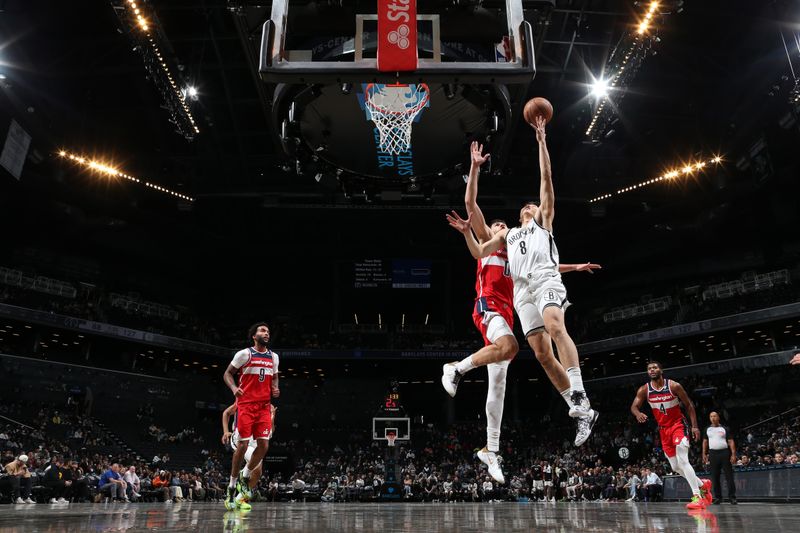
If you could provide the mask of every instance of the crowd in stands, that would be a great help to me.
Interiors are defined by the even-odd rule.
[[[790,283],[795,270],[785,270],[786,281],[746,294],[736,294],[729,298],[709,298],[703,287],[712,287],[727,277],[710,278],[688,288],[683,285],[664,289],[661,296],[668,297],[671,303],[668,308],[655,313],[608,322],[606,315],[609,310],[618,308],[624,301],[582,302],[581,307],[567,315],[569,329],[576,342],[585,342],[714,317],[773,306],[796,301],[800,295],[800,284]],[[39,294],[32,289],[5,284],[0,279],[0,301],[66,315],[125,326],[150,332],[164,334],[222,346],[238,346],[242,341],[240,328],[227,328],[211,317],[200,317],[185,307],[147,302],[135,293],[123,296],[133,302],[141,301],[144,310],[147,303],[171,311],[165,314],[146,313],[135,306],[117,306],[120,295],[94,286],[73,285],[79,289],[75,298]],[[470,329],[453,329],[453,325],[438,325],[429,330],[403,331],[387,323],[378,331],[331,331],[329,316],[317,327],[308,328],[308,320],[301,321],[290,317],[280,317],[273,321],[273,332],[282,347],[304,349],[350,349],[357,347],[372,349],[404,349],[449,350],[473,349],[477,335]]]
[[[444,428],[429,424],[414,428],[411,442],[397,446],[403,497],[406,501],[615,501],[628,500],[657,501],[662,497],[663,477],[671,472],[651,428],[638,426],[623,412],[609,412],[588,443],[577,450],[570,442],[572,426],[555,423],[546,415],[533,423],[510,423],[503,429],[501,453],[507,484],[497,485],[474,455],[485,443],[485,430],[480,423],[460,423]],[[157,455],[150,461],[112,445],[92,419],[43,406],[35,413],[41,426],[29,429],[10,421],[0,425],[0,456],[6,472],[0,480],[0,499],[17,503],[83,501],[214,501],[223,497],[230,455],[217,448],[197,450],[197,467],[183,470],[172,469],[168,454]],[[257,490],[260,499],[275,501],[364,501],[376,498],[384,481],[385,443],[372,441],[369,432],[351,431],[315,441],[310,438],[272,442],[274,450],[290,450],[294,466],[292,474],[265,474]],[[800,457],[800,412],[769,420],[735,436],[739,445],[738,469],[796,466]],[[631,459],[622,462],[615,454],[622,446],[631,449]],[[50,436],[59,428],[67,428],[65,441]],[[14,414],[14,407],[3,406],[2,412]],[[697,455],[693,455],[697,470],[702,471]],[[82,430],[76,439],[74,428]]]

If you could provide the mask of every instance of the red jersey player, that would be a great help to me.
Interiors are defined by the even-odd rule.
[[[490,475],[499,483],[504,483],[504,478],[496,457],[498,451],[508,365],[520,348],[513,333],[513,281],[508,270],[508,259],[506,250],[502,248],[487,257],[477,260],[476,297],[472,317],[476,327],[483,337],[485,345],[480,350],[459,362],[444,364],[443,369],[442,384],[450,396],[454,397],[461,378],[467,371],[480,366],[487,366],[488,376],[488,388],[486,405],[487,427],[487,445],[477,453],[479,459],[487,465]],[[495,219],[488,226],[477,202],[477,183],[480,167],[490,158],[490,154],[483,154],[483,146],[474,141],[471,146],[471,166],[465,194],[465,205],[469,215],[467,222],[454,213],[447,216],[450,225],[470,238],[467,232],[474,231],[480,242],[489,240],[495,233],[507,229],[506,221]],[[532,348],[550,377],[553,364],[560,367],[569,388],[565,372],[554,356],[549,336],[545,331],[529,338]],[[581,265],[560,265],[560,271],[591,271],[600,265],[588,263]]]
[[[681,407],[682,403],[691,422],[691,438],[699,441],[700,433],[693,404],[683,387],[677,382],[664,378],[661,364],[656,361],[649,361],[647,368],[650,381],[638,389],[630,410],[639,423],[646,423],[649,417],[639,409],[647,402],[650,405],[654,418],[658,425],[662,447],[673,471],[686,479],[692,491],[692,499],[686,508],[693,509],[701,509],[711,502],[711,480],[698,478],[688,459],[690,443],[689,438],[689,427]]]
[[[236,398],[237,412],[236,418],[239,441],[232,462],[231,474],[225,506],[229,509],[236,507],[248,509],[249,505],[246,501],[253,495],[249,486],[250,473],[260,464],[267,451],[271,430],[271,398],[280,395],[278,376],[279,356],[269,349],[270,330],[266,323],[257,323],[250,327],[249,336],[253,342],[253,346],[237,352],[224,373],[223,379]],[[244,469],[240,472],[240,466],[251,439],[256,439],[257,445]],[[238,387],[235,381],[235,374],[239,375]]]

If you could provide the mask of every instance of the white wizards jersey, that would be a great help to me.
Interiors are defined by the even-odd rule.
[[[548,280],[562,281],[558,268],[559,264],[559,254],[552,233],[542,227],[533,219],[526,226],[513,228],[509,230],[506,236],[506,245],[510,274],[517,288],[522,284],[536,284]]]

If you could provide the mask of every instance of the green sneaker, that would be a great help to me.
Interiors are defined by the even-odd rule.
[[[253,507],[249,504],[245,495],[241,493],[238,493],[235,499],[236,507],[241,511],[250,511]]]
[[[236,491],[235,487],[227,487],[227,495],[224,501],[225,508],[230,511],[236,509],[237,506],[235,500],[236,495]]]
[[[237,492],[245,496],[245,499],[249,500],[252,496],[252,492],[249,486],[250,476],[244,476],[243,471],[240,471],[239,477],[236,486]]]

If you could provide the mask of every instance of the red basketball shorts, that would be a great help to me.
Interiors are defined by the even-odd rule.
[[[271,415],[270,402],[248,402],[237,404],[237,428],[240,440],[259,439],[269,439],[272,428],[272,419]]]
[[[675,457],[676,453],[676,446],[686,437],[688,441],[688,434],[686,425],[682,422],[679,422],[670,426],[659,429],[662,448],[667,457]]]
[[[500,337],[506,335],[513,335],[513,307],[506,304],[497,304],[493,299],[481,298],[476,301],[476,303],[472,317],[474,324],[481,334],[486,346],[493,344]]]

